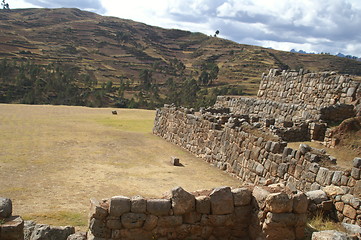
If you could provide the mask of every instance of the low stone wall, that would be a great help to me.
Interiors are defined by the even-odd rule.
[[[265,119],[269,119],[271,118],[276,119],[276,123],[281,123],[287,121],[292,122],[317,121],[322,120],[326,122],[337,122],[355,116],[356,113],[353,105],[343,104],[338,103],[333,105],[323,106],[315,106],[303,103],[301,104],[278,102],[271,100],[252,98],[240,97],[218,96],[214,108],[230,108],[231,112],[237,114],[246,114],[259,117]]]
[[[205,191],[193,193],[188,193],[180,187],[172,189],[169,197],[158,199],[145,199],[138,196],[130,198],[122,196],[117,196],[101,202],[92,201],[92,212],[90,220],[88,238],[93,239],[132,239],[136,240],[151,239],[270,239],[303,239],[306,222],[306,215],[308,204],[306,196],[301,193],[293,195],[282,193],[272,193],[257,186],[253,191],[247,188],[231,189],[227,187],[216,188],[212,191]]]
[[[351,171],[342,171],[329,169],[320,165],[321,157],[317,152],[313,152],[312,149],[301,145],[299,149],[294,149],[288,148],[286,142],[272,141],[263,138],[252,134],[243,130],[242,126],[231,128],[227,121],[228,117],[224,114],[209,116],[209,113],[193,113],[185,109],[173,107],[165,107],[157,111],[153,133],[186,149],[195,155],[202,158],[243,181],[250,182],[256,184],[265,184],[283,182],[290,183],[300,190],[305,191],[316,190],[332,184],[341,187],[343,194],[352,194],[359,198],[361,191],[361,187],[360,172],[361,164],[355,164]],[[351,220],[360,221],[361,213],[360,206],[355,210],[358,212],[356,217]],[[354,161],[358,162],[359,158]]]

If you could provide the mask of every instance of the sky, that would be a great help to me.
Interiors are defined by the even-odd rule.
[[[33,7],[48,8],[73,7],[94,12],[106,16],[112,16],[142,22],[150,25],[168,28],[180,29],[212,35],[218,30],[220,31],[219,37],[231,40],[243,44],[247,44],[287,51],[292,49],[318,53],[322,52],[336,54],[340,52],[346,55],[351,55],[361,57],[361,0],[248,0],[126,0],[18,0],[4,0],[13,8],[28,8]]]

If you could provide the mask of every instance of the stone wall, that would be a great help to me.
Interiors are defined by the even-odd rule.
[[[303,73],[285,71],[281,72],[276,69],[271,69],[268,75],[263,74],[258,94],[258,98],[232,97],[226,97],[222,96],[218,97],[215,107],[227,107],[231,109],[231,112],[239,114],[251,114],[265,119],[270,118],[275,118],[277,122],[291,121],[296,122],[309,120],[331,122],[340,121],[355,116],[361,107],[361,91],[360,82],[353,81],[351,77],[343,75],[338,75],[334,73]]]
[[[339,75],[334,72],[314,73],[303,73],[303,71],[297,72],[283,71],[281,72],[276,69],[271,69],[268,75],[263,74],[260,85],[258,95],[259,98],[271,100],[279,102],[294,104],[305,104],[311,107],[318,106],[322,107],[332,105],[338,102],[345,104],[352,104],[357,98],[361,98],[361,92],[360,83],[355,81],[349,75]]]
[[[340,187],[344,194],[353,194],[359,198],[361,191],[361,187],[360,172],[361,164],[355,164],[351,171],[342,171],[334,169],[330,169],[322,166],[320,162],[324,156],[321,155],[307,146],[301,145],[299,149],[294,149],[288,148],[286,142],[266,140],[266,138],[254,135],[252,132],[246,131],[242,124],[238,127],[234,127],[230,122],[235,121],[226,114],[194,113],[186,109],[167,106],[157,110],[153,133],[186,149],[197,156],[227,172],[243,181],[250,182],[256,184],[266,184],[282,182],[288,183],[294,185],[298,190],[305,191],[316,190],[332,184]],[[349,221],[358,221],[361,223],[361,213],[359,205],[356,210],[359,214]],[[354,161],[358,162],[359,158]]]
[[[117,196],[101,202],[92,201],[92,211],[89,228],[88,239],[95,239],[170,239],[289,239],[303,239],[306,222],[306,214],[308,205],[307,198],[304,193],[293,194],[279,193],[273,193],[258,187],[254,189],[245,188],[231,189],[227,187],[216,188],[212,191],[205,191],[189,193],[179,187],[172,189],[170,196],[159,199],[146,199],[138,196],[130,198],[122,196]]]

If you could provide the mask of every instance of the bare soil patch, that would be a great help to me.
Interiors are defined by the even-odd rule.
[[[117,109],[119,115],[112,115],[112,109],[100,109],[80,107],[12,105],[0,104],[0,196],[12,198],[14,207],[14,214],[18,214],[42,223],[62,225],[76,225],[84,229],[86,224],[90,198],[102,199],[118,195],[132,196],[139,195],[146,197],[158,197],[176,186],[181,186],[188,191],[211,188],[226,185],[235,187],[241,185],[239,181],[211,166],[202,160],[193,156],[184,150],[155,136],[151,133],[155,111],[139,110]],[[178,156],[185,167],[170,166],[170,156]]]

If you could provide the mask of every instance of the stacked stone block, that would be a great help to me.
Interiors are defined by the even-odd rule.
[[[195,155],[202,158],[243,181],[250,182],[256,184],[266,184],[282,182],[293,184],[298,189],[302,191],[316,190],[332,184],[341,187],[345,193],[347,193],[359,196],[361,192],[361,187],[360,172],[358,160],[355,160],[355,167],[350,171],[340,171],[327,168],[320,165],[321,156],[305,145],[301,145],[299,149],[294,149],[288,148],[286,142],[269,140],[255,135],[253,133],[244,131],[242,127],[237,127],[231,128],[221,122],[216,122],[206,113],[187,113],[185,109],[173,107],[167,107],[157,110],[153,133],[186,149]],[[359,207],[356,211],[358,216],[361,214]],[[224,119],[227,115],[222,115]]]
[[[295,104],[308,104],[311,108],[315,106],[326,106],[333,105],[337,103],[348,104],[352,104],[356,99],[361,97],[361,92],[360,83],[353,80],[349,75],[340,75],[333,72],[313,73],[309,73],[286,71],[281,71],[277,69],[271,69],[267,75],[263,74],[258,94],[259,98],[281,102]]]
[[[172,189],[170,198],[156,199],[146,199],[139,197],[130,198],[122,196],[114,197],[102,203],[93,203],[88,236],[92,239],[214,239],[250,239],[250,225],[257,224],[261,227],[261,232],[254,233],[268,239],[280,239],[281,234],[287,231],[290,239],[303,239],[301,233],[305,226],[304,213],[297,213],[292,209],[298,206],[294,197],[283,193],[270,195],[266,200],[261,215],[266,217],[258,220],[258,200],[253,197],[251,190],[244,188],[232,189],[228,187],[215,188],[210,194],[202,195],[198,193],[190,194],[180,187]],[[293,223],[283,221],[283,217],[292,217]],[[278,233],[270,229],[275,227],[283,232]],[[285,209],[283,205],[291,206]]]
[[[271,118],[275,118],[277,122],[291,121],[296,122],[310,120],[317,121],[321,120],[327,122],[337,122],[355,116],[355,114],[361,114],[361,90],[360,83],[353,80],[350,76],[327,72],[323,73],[309,73],[284,71],[282,72],[276,69],[271,69],[268,75],[263,74],[258,94],[258,98],[232,97],[219,96],[214,107],[228,107],[234,113],[254,115],[266,119]]]

